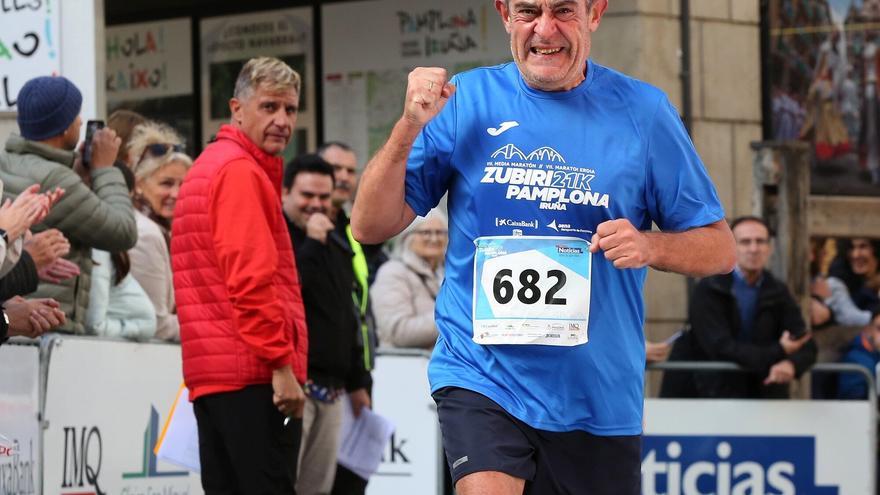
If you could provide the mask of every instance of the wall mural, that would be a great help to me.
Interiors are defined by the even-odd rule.
[[[769,55],[764,68],[770,80],[772,140],[802,140],[810,143],[812,153],[811,194],[832,195],[880,196],[880,70],[880,0],[769,0],[767,13],[769,21]]]

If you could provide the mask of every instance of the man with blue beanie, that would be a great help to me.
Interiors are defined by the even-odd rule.
[[[89,298],[92,248],[113,252],[127,250],[136,244],[137,233],[131,201],[122,173],[113,166],[121,141],[109,127],[96,131],[92,143],[91,162],[86,168],[76,150],[82,124],[81,116],[82,94],[74,84],[64,77],[37,77],[25,83],[17,98],[17,118],[20,134],[11,133],[0,155],[0,179],[4,184],[3,199],[14,198],[33,184],[40,184],[40,191],[53,191],[60,187],[65,193],[42,223],[33,227],[36,232],[53,228],[60,230],[70,241],[70,252],[67,258],[79,266],[80,275],[57,283],[41,282],[35,296],[52,298],[58,301],[67,317],[67,323],[58,330],[78,334],[85,334],[84,321]]]

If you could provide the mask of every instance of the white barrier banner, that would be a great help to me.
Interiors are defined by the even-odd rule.
[[[49,364],[46,404],[46,417],[50,427],[44,432],[44,493],[60,494],[129,495],[193,495],[202,493],[199,476],[157,459],[152,450],[182,381],[180,346],[157,344],[144,344],[83,338],[65,337],[53,348]]]
[[[401,356],[380,354],[376,360],[376,365],[372,374],[374,382],[373,397],[374,410],[391,421],[397,427],[386,448],[378,471],[370,478],[367,490],[367,495],[404,494],[423,494],[438,493],[442,482],[440,433],[434,401],[431,397],[427,377],[428,358],[424,356]]]
[[[0,375],[0,442],[0,495],[25,494],[41,493],[39,476],[40,470],[39,447],[40,443],[39,406],[39,348],[34,346],[7,345],[0,346],[0,361],[2,368]]]
[[[690,400],[650,399],[646,401],[642,461],[642,495],[743,495],[748,494],[873,495],[873,445],[875,441],[874,416],[868,401],[814,401]]]

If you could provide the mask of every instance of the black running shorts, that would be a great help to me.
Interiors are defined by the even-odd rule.
[[[447,387],[432,394],[437,406],[446,457],[454,482],[469,474],[482,471],[498,471],[526,480],[524,494],[535,495],[640,495],[641,436],[598,436],[579,430],[564,432],[552,432],[533,428],[509,414],[496,403],[481,394],[461,388]]]

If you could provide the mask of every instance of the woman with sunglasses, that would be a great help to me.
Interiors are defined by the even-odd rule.
[[[418,217],[400,236],[393,258],[381,266],[371,289],[372,308],[380,344],[385,346],[431,349],[435,344],[438,333],[434,320],[434,305],[444,274],[443,262],[448,241],[447,217],[438,210],[433,210],[425,217]]]
[[[170,227],[179,190],[185,175],[192,164],[192,159],[184,153],[183,139],[169,126],[154,122],[147,122],[136,127],[132,135],[129,147],[131,157],[135,157],[133,169],[136,178],[135,189],[135,214],[138,230],[138,242],[130,252],[132,265],[131,272],[148,294],[156,310],[157,320],[156,338],[167,340],[179,341],[179,326],[174,299],[173,283],[170,259]]]

